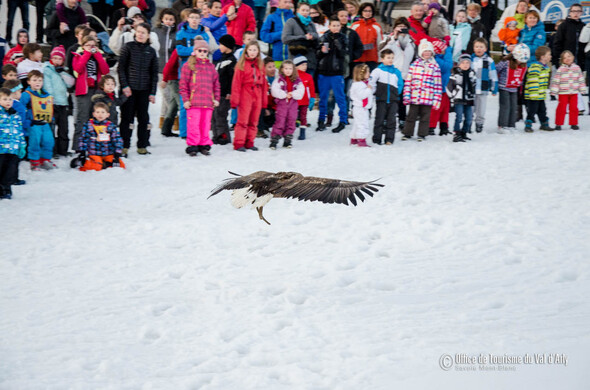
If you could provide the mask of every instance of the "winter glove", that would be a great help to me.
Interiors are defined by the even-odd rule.
[[[314,107],[315,103],[315,98],[310,98],[309,107],[309,111],[312,111]]]
[[[22,143],[19,148],[18,155],[19,159],[23,159],[26,155],[26,143]]]
[[[120,167],[120,160],[121,154],[119,153],[115,153],[114,156],[112,164],[112,167]]]

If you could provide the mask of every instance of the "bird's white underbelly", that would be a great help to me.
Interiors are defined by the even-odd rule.
[[[254,193],[250,191],[251,186],[247,188],[244,188],[233,190],[231,196],[231,204],[236,208],[242,208],[246,206],[251,205],[253,209],[258,207],[262,207],[268,203],[274,196],[271,194],[267,194],[260,196],[258,196]]]

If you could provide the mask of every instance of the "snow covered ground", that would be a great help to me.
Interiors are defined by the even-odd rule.
[[[31,173],[23,163],[21,173],[28,185],[14,188],[14,200],[0,202],[0,389],[364,389],[485,388],[587,389],[590,339],[589,279],[590,187],[590,118],[582,117],[582,131],[524,134],[502,135],[493,133],[498,107],[493,99],[487,114],[486,134],[474,134],[470,144],[453,144],[450,137],[430,137],[423,143],[397,141],[392,147],[349,148],[347,130],[339,134],[310,132],[307,141],[296,141],[293,150],[268,150],[268,140],[256,140],[261,152],[235,153],[230,146],[213,146],[212,156],[187,157],[181,139],[164,139],[154,130],[150,156],[139,156],[133,148],[125,170],[84,173],[68,169],[68,161],[61,159],[57,171]],[[376,196],[355,208],[278,199],[269,203],[264,212],[272,227],[259,220],[255,211],[231,208],[228,191],[207,200],[208,193],[226,177],[228,170],[245,174],[258,170],[282,171],[293,170],[309,175],[356,180],[378,179],[386,185]],[[566,354],[568,364],[461,364],[462,353],[468,356]],[[159,107],[151,106],[154,119]]]
[[[431,137],[424,143],[397,141],[392,147],[348,148],[347,133],[310,133],[307,141],[295,141],[295,149],[270,151],[267,140],[257,140],[260,152],[237,153],[228,146],[215,146],[210,157],[187,158],[181,140],[161,138],[154,130],[150,156],[138,156],[132,148],[127,170],[113,169],[98,173],[83,173],[68,169],[68,161],[58,160],[59,171],[32,173],[23,164],[20,175],[29,183],[14,189],[14,200],[0,201],[0,390],[58,389],[200,389],[207,390],[260,389],[488,389],[587,389],[590,381],[589,281],[590,185],[590,117],[581,118],[581,131],[523,134],[503,135],[492,134],[499,107],[493,97],[487,113],[486,132],[467,144],[452,144],[449,137]],[[387,187],[357,208],[273,199],[264,210],[271,227],[259,220],[255,211],[232,209],[227,191],[207,201],[208,192],[228,176],[227,170],[245,174],[258,170],[294,170],[304,174],[355,180],[379,179]],[[531,363],[496,364],[503,357],[531,357]],[[6,6],[4,1],[0,13],[4,32]],[[469,363],[481,354],[488,362]],[[152,118],[157,118],[158,106],[151,106]]]

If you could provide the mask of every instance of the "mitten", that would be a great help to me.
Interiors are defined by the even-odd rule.
[[[309,111],[312,111],[314,107],[315,103],[315,98],[310,98],[309,107]]]
[[[23,159],[26,155],[26,143],[22,143],[19,148],[18,155],[19,159]]]

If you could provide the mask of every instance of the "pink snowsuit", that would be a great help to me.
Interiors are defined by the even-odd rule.
[[[299,104],[298,101],[302,99],[305,93],[305,86],[299,77],[293,82],[282,75],[275,78],[271,86],[271,94],[275,99],[276,105],[275,123],[272,129],[271,137],[282,137],[293,134],[295,130]],[[292,98],[287,99],[287,92],[292,92]]]
[[[179,92],[184,102],[190,102],[191,106],[187,111],[187,145],[192,146],[213,145],[209,135],[213,110],[213,100],[220,101],[220,85],[217,73],[214,66],[210,63],[208,59],[197,59],[193,71],[188,61],[183,66],[181,70],[181,77],[179,83]]]

